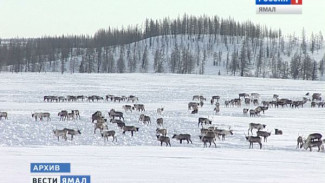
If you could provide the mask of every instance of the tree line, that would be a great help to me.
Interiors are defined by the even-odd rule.
[[[304,29],[301,36],[291,35],[282,35],[282,30],[275,30],[249,21],[243,22],[238,22],[231,18],[223,19],[219,17],[195,16],[184,15],[175,19],[165,18],[161,20],[146,19],[142,26],[137,25],[119,29],[110,28],[98,30],[93,36],[83,35],[72,35],[35,38],[7,39],[0,39],[0,69],[15,72],[71,72],[90,73],[95,72],[99,73],[126,72],[167,72],[184,74],[189,73],[204,74],[208,68],[218,70],[218,74],[246,76],[315,80],[324,73],[324,58],[316,60],[315,56],[323,47],[323,36],[321,32],[313,34],[307,38]],[[226,73],[222,73],[224,69]]]

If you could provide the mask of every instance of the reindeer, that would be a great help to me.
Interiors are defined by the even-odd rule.
[[[137,111],[141,112],[145,111],[144,105],[142,104],[134,104],[134,108],[133,106],[132,109]]]
[[[6,112],[0,112],[0,120],[1,120],[3,116],[5,119],[8,119],[8,113]]]
[[[297,144],[296,149],[298,148],[302,148],[303,144],[303,140],[302,136],[298,136],[297,140]]]
[[[220,96],[212,96],[213,101],[214,100],[218,100],[216,101],[218,102],[220,98]]]
[[[306,140],[309,141],[321,141],[322,135],[319,133],[313,133],[309,135]]]
[[[243,114],[247,115],[247,114],[249,110],[250,109],[244,108],[243,110]],[[255,115],[255,110],[254,113]]]
[[[143,114],[141,114],[139,118],[139,121],[141,121],[145,124],[150,124],[151,122],[151,121],[150,117]]]
[[[202,127],[204,122],[204,124],[212,124],[212,121],[207,118],[200,117],[198,120],[198,127],[199,127],[200,123]]]
[[[264,142],[267,142],[267,138],[271,135],[271,132],[261,131],[257,131],[256,134],[257,132],[257,136],[262,136],[264,138]]]
[[[132,114],[132,106],[130,105],[123,105],[122,108],[126,111],[124,112],[130,111]]]
[[[256,99],[260,97],[260,94],[256,93],[251,93],[251,98],[254,99],[255,98]]]
[[[33,113],[32,115],[33,119],[34,117],[36,122],[39,117],[40,121],[44,120],[43,119],[43,118],[47,118],[47,122],[49,120],[51,120],[50,115],[50,113],[46,112],[42,113]]]
[[[275,130],[275,135],[282,135],[283,134],[282,130],[276,129]]]
[[[67,138],[67,133],[69,132],[63,129],[64,130],[56,130],[58,129],[54,130],[53,131],[54,134],[58,139],[59,142],[59,138],[60,136],[65,139],[66,142]]]
[[[180,141],[180,144],[182,144],[182,141],[185,140],[186,140],[189,145],[189,143],[190,141],[192,145],[191,136],[190,134],[174,134],[172,138],[176,138],[175,139]]]
[[[93,103],[96,98],[96,96],[94,95],[90,96],[88,96],[87,99],[90,103],[91,100]]]
[[[116,123],[118,127],[122,129],[125,125],[126,124],[122,121],[118,119],[111,119],[110,122],[112,123]]]
[[[86,96],[82,95],[80,95],[76,97],[78,101],[79,100],[82,100],[82,102],[85,98],[86,100]]]
[[[69,113],[65,110],[63,110],[59,112],[58,115],[59,117],[60,115],[60,122],[62,120],[63,121],[67,118],[68,114]]]
[[[311,108],[317,107],[316,106],[316,102],[312,101],[314,102],[311,102]]]
[[[80,115],[79,110],[72,110],[72,112],[76,118],[76,119],[80,119]]]
[[[51,120],[50,115],[50,113],[46,112],[42,112],[44,113],[39,113],[40,115],[40,120],[44,119],[42,118],[47,118],[47,122],[49,120]]]
[[[245,93],[239,93],[239,98],[243,97],[244,98],[249,97],[249,94]]]
[[[250,101],[251,103],[250,98],[245,98],[244,101],[246,105],[250,105]]]
[[[265,128],[267,126],[265,124],[255,123],[251,123],[249,124],[248,135],[250,130],[252,135],[252,130],[255,129],[257,129],[259,131]]]
[[[131,136],[133,137],[133,133],[138,131],[140,129],[138,127],[132,126],[125,126],[121,129],[123,129],[123,133],[124,135],[126,131],[130,131],[131,132]]]
[[[209,143],[210,145],[209,147],[211,147],[211,142],[212,143],[215,145],[216,148],[215,137],[203,136],[199,136],[200,140],[204,143],[204,147],[207,147],[207,143]]]
[[[108,129],[108,127],[106,123],[96,121],[98,122],[96,124],[95,122],[94,129],[94,134],[95,134],[97,129],[101,130],[99,131],[101,132],[106,129]]]
[[[219,140],[221,135],[222,137],[222,141],[226,140],[225,139],[225,136],[229,135],[233,135],[233,131],[232,129],[231,131],[229,126],[229,130],[217,129],[214,130],[214,132],[218,138]]]
[[[72,111],[71,113],[68,113],[67,116],[67,120],[75,120],[75,115]]]
[[[76,98],[78,97],[69,95],[67,96],[67,100],[68,102],[72,101],[76,101],[78,99]]]
[[[270,106],[270,102],[268,101],[262,101],[263,108],[264,107],[269,107]]]
[[[59,102],[63,102],[67,100],[66,97],[63,96],[59,96],[58,99]]]
[[[254,117],[258,114],[256,110],[254,109],[250,109],[249,112],[250,113],[250,117]]]
[[[231,106],[231,101],[226,100],[225,102],[225,106],[228,107],[229,107],[230,104]]]
[[[255,105],[259,105],[259,103],[258,99],[253,99],[253,104]]]
[[[67,134],[71,135],[71,140],[73,140],[73,136],[76,135],[81,134],[81,131],[79,130],[77,130],[65,128],[63,130],[67,131]]]
[[[159,126],[163,126],[163,118],[158,118],[157,121],[157,125]]]
[[[46,100],[47,102],[51,101],[52,96],[45,96],[43,97],[44,101],[43,99],[44,103]]]
[[[120,97],[115,97],[113,98],[114,102],[118,101],[119,102],[123,99]]]
[[[309,147],[310,151],[312,151],[312,147],[318,147],[318,152],[319,152],[323,143],[321,140],[317,141],[312,141],[304,140],[303,146],[306,151]]]
[[[160,116],[164,110],[164,107],[160,107],[162,108],[157,108],[157,112]]]
[[[161,134],[162,136],[166,136],[167,134],[167,129],[161,129],[157,128],[156,131],[157,136],[158,135]]]
[[[192,100],[199,100],[200,99],[200,95],[194,95],[192,98]]]
[[[241,99],[239,98],[234,98],[236,99],[232,99],[231,101],[235,106],[239,106],[240,108],[241,104]]]
[[[132,103],[136,101],[138,101],[138,97],[132,96],[134,95],[130,95],[127,100],[128,101],[130,101],[130,99]]]
[[[168,145],[171,146],[170,139],[169,137],[157,135],[157,140],[161,142],[161,147],[163,143],[166,143],[166,148]]]
[[[197,107],[201,104],[200,103],[194,102],[189,102],[188,105],[188,110],[194,109],[192,110],[199,108]]]
[[[112,101],[114,97],[114,95],[107,95],[106,96],[105,95],[106,101],[111,100]]]
[[[261,138],[258,136],[247,136],[245,135],[246,140],[249,141],[250,145],[249,144],[249,148],[253,148],[253,143],[258,143],[260,145],[260,149],[262,149],[262,147]]]
[[[124,121],[123,113],[118,111],[116,111],[113,109],[111,109],[108,114],[109,114],[109,117],[114,119],[115,117],[119,117],[119,119],[123,119]]]
[[[264,113],[267,109],[268,111],[268,107],[266,106],[258,106],[255,110],[256,112],[257,110],[259,114],[262,110],[263,114],[264,114]]]
[[[105,142],[105,138],[107,142],[108,141],[108,137],[111,137],[109,136],[113,137],[112,143],[113,141],[114,143],[114,138],[116,142],[117,140],[117,139],[115,135],[115,131],[113,130],[110,131],[106,130],[104,131],[103,132],[102,130],[101,135],[104,139]]]
[[[313,93],[312,97],[312,101],[316,100],[321,101],[322,100],[321,93]]]
[[[102,118],[102,112],[101,111],[97,111],[93,114],[92,115],[92,122],[93,124],[95,120]]]
[[[216,106],[214,109],[215,112],[218,113],[220,112],[220,105],[217,101]]]

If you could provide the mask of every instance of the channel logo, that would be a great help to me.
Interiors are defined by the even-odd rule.
[[[256,4],[256,13],[259,14],[302,14],[302,0],[255,0]]]
[[[91,179],[90,175],[67,175],[65,174],[70,173],[71,173],[71,164],[69,163],[31,163],[30,166],[30,172],[32,175],[30,181],[32,183],[91,183]],[[59,173],[64,173],[65,175],[57,175]],[[57,174],[55,175],[48,175],[50,174]]]
[[[302,0],[256,0],[256,5],[302,5]]]

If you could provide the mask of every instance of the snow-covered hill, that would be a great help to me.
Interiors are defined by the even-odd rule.
[[[251,76],[271,78],[294,78],[291,74],[291,60],[295,55],[299,55],[302,63],[305,57],[301,49],[301,38],[292,36],[284,36],[279,39],[273,38],[253,39],[237,36],[203,35],[167,35],[161,36],[153,37],[129,44],[100,48],[82,48],[74,49],[69,54],[68,58],[62,61],[60,55],[55,55],[56,59],[44,62],[40,62],[33,64],[35,61],[30,61],[29,65],[20,65],[20,70],[24,72],[57,72],[76,73],[80,72],[91,73],[153,73],[157,72],[164,73],[168,73],[222,75]],[[317,79],[322,80],[324,79],[319,70],[321,61],[324,57],[325,51],[323,45],[318,45],[311,53],[311,41],[307,39],[306,53],[312,61],[306,64],[296,63],[299,71],[306,69],[311,70],[314,60],[317,64]],[[10,65],[1,67],[1,71],[13,71],[17,70],[17,65]],[[245,61],[245,66],[241,62],[243,56]],[[302,73],[297,77],[303,79]],[[300,68],[303,64],[305,68]],[[240,72],[243,67],[243,73]]]

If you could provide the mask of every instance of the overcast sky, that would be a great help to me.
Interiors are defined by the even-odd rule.
[[[240,21],[250,20],[257,23],[265,24],[276,29],[281,28],[284,33],[291,33],[295,32],[300,35],[302,28],[305,27],[307,33],[323,31],[321,32],[325,33],[325,0],[303,0],[303,15],[257,15],[256,12],[255,0],[0,0],[0,38],[23,37],[39,37],[48,35],[77,34],[84,34],[93,35],[98,29],[105,28],[109,26],[118,27],[137,24],[141,25],[146,18],[151,18],[158,19],[166,17],[174,18],[185,13],[189,15],[201,15],[205,14],[209,16],[217,15],[224,18],[231,17]]]

